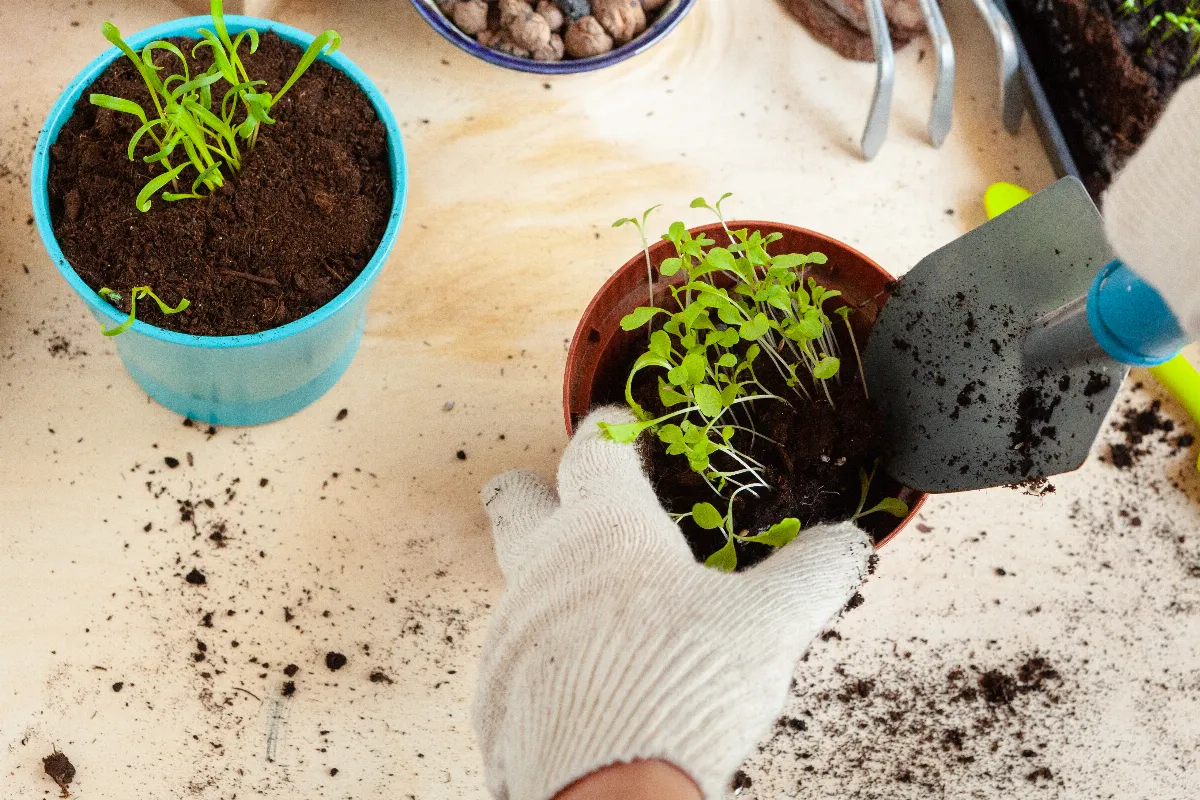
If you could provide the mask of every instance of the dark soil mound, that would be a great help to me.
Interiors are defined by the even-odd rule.
[[[755,536],[786,517],[797,517],[804,527],[849,519],[856,510],[860,495],[860,469],[870,473],[883,452],[882,419],[865,397],[852,346],[847,339],[842,345],[842,364],[838,379],[828,380],[832,407],[819,388],[808,387],[813,399],[798,396],[772,367],[760,361],[755,372],[770,392],[789,401],[760,400],[752,403],[758,432],[777,444],[738,430],[732,441],[739,451],[766,465],[763,473],[773,490],[755,498],[744,492],[735,500],[734,519],[740,531]],[[711,502],[723,513],[726,505],[696,472],[691,471],[685,456],[665,454],[665,444],[648,434],[644,441],[648,474],[667,512],[686,513],[698,502]],[[698,560],[702,560],[725,545],[724,532],[699,528],[689,517],[679,525]],[[642,370],[635,379],[634,398],[652,415],[666,412],[658,397],[658,371]],[[775,549],[765,545],[737,542],[739,569],[760,562]],[[861,519],[861,525],[877,539],[893,529],[897,519],[883,512]],[[880,472],[873,484],[867,507],[900,488]],[[611,401],[618,401],[624,392],[610,388]],[[732,467],[716,455],[713,463],[722,468]],[[631,349],[629,363],[638,355]]]
[[[1114,0],[1008,0],[1008,6],[1089,191],[1096,200],[1131,155],[1139,148],[1183,79],[1191,54],[1187,36],[1177,34],[1162,42],[1163,24],[1148,33],[1146,27],[1155,15],[1169,12],[1182,13],[1188,0],[1158,0],[1147,8],[1129,16],[1118,12]]]

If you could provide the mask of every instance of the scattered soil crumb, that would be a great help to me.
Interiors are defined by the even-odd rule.
[[[325,663],[328,669],[332,671],[337,671],[346,665],[347,661],[347,657],[340,653],[331,651],[326,654],[325,659]]]
[[[1154,442],[1167,445],[1171,456],[1175,456],[1188,449],[1194,442],[1194,436],[1187,433],[1171,438],[1176,428],[1176,423],[1161,412],[1161,401],[1156,399],[1147,407],[1133,406],[1124,410],[1114,426],[1121,436],[1121,440],[1110,445],[1109,462],[1119,469],[1129,469],[1151,453],[1150,444]]]
[[[991,705],[1009,705],[1015,698],[1017,693],[1015,680],[999,670],[990,670],[979,677],[978,683],[984,699]]]
[[[1094,371],[1090,371],[1088,381],[1083,391],[1084,396],[1093,396],[1103,391],[1109,387],[1111,383],[1111,379],[1106,375],[1101,374]]]
[[[295,693],[296,689],[295,682],[289,680],[283,684],[282,690],[281,694],[285,697],[290,697]]]
[[[1076,679],[1065,679],[1047,657],[1037,653],[1019,654],[999,662],[979,663],[976,653],[924,647],[921,639],[901,643],[867,672],[855,674],[849,670],[865,668],[863,661],[826,658],[844,645],[832,641],[815,647],[825,650],[812,675],[798,674],[788,714],[777,720],[771,736],[742,768],[754,781],[754,798],[800,797],[794,790],[819,777],[847,800],[881,800],[885,798],[1019,796],[1032,770],[1039,785],[1062,785],[1053,759],[1062,754],[1055,744],[1062,733],[1056,718],[1077,713]]]
[[[60,788],[62,798],[71,797],[68,787],[75,777],[75,767],[64,753],[55,750],[51,755],[43,758],[44,770],[47,775],[51,777]]]
[[[1045,439],[1057,439],[1056,427],[1050,425],[1055,410],[1061,401],[1061,395],[1052,396],[1037,387],[1026,387],[1017,397],[1017,418],[1015,428],[1009,435],[1014,451],[1019,456],[1011,461],[1008,467],[1009,474],[1018,474],[1028,476],[1034,466],[1033,451],[1040,446]]]
[[[341,421],[346,419],[349,413],[347,408],[343,408],[336,414],[336,420]]]
[[[290,678],[295,676],[299,670],[299,667],[295,664],[288,664],[283,671],[286,676]]]
[[[119,692],[123,689],[124,683],[119,681],[112,684],[112,692]]]
[[[745,789],[750,788],[754,783],[748,774],[739,769],[734,775],[731,782],[731,788],[736,795]]]
[[[196,568],[193,568],[185,577],[186,582],[193,585],[205,585],[207,582],[206,576]]]
[[[1035,497],[1043,497],[1056,492],[1056,487],[1046,478],[1043,477],[1039,478],[1033,478],[1020,482],[1007,485],[1007,488],[1021,492],[1024,494]]]
[[[1038,779],[1042,779],[1049,781],[1053,779],[1053,774],[1049,768],[1045,767],[1041,767],[1027,774],[1026,779],[1032,783],[1036,783]]]
[[[370,681],[374,683],[385,683],[389,685],[393,684],[395,682],[386,674],[378,670],[371,673],[369,677]]]

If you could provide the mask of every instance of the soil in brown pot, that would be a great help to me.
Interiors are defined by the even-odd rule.
[[[760,356],[754,369],[768,391],[789,401],[759,400],[751,404],[757,430],[777,445],[738,430],[732,441],[738,450],[765,464],[764,477],[774,490],[754,498],[744,491],[735,501],[734,520],[739,533],[759,534],[786,517],[797,517],[804,527],[849,519],[857,509],[860,496],[860,469],[870,473],[883,453],[882,418],[865,396],[849,337],[839,336],[842,360],[839,378],[828,381],[832,407],[819,388],[807,387],[813,398],[806,399],[787,386],[781,375]],[[665,446],[650,433],[641,438],[647,473],[664,508],[671,513],[688,513],[696,502],[710,502],[724,514],[727,501],[718,498],[682,455],[666,455]],[[679,525],[697,560],[704,560],[725,544],[724,532],[702,529],[688,518]],[[659,369],[642,369],[634,379],[634,399],[654,417],[667,412],[658,396]],[[895,528],[897,518],[882,512],[862,518],[858,523],[878,542]],[[761,544],[736,542],[739,569],[749,567],[770,555],[775,549]],[[868,509],[885,496],[896,496],[900,486],[878,469],[867,503]],[[624,403],[624,383],[598,386],[597,403]],[[631,365],[646,345],[640,340],[640,349],[630,346],[624,360]],[[713,466],[732,468],[716,454]]]
[[[137,317],[155,326],[196,335],[220,336],[253,333],[285,325],[326,305],[352,283],[375,253],[390,219],[392,187],[386,130],[366,95],[351,79],[327,63],[315,62],[272,111],[277,124],[261,127],[254,149],[241,142],[242,172],[235,174],[225,167],[226,185],[208,199],[167,202],[156,196],[149,212],[138,212],[134,198],[158,170],[140,160],[155,150],[151,137],[143,137],[131,162],[126,157],[127,144],[139,124],[135,117],[92,106],[86,98],[91,91],[129,99],[153,110],[147,87],[127,57],[115,60],[82,96],[52,149],[48,184],[53,230],[67,260],[90,288],[108,287],[122,294],[121,310],[127,312],[130,287],[148,285],[172,307],[185,297],[192,303],[182,314],[163,315],[151,300],[138,304]],[[239,50],[251,78],[267,80],[267,91],[277,92],[299,61],[302,49],[269,33],[253,55],[245,43]],[[190,63],[191,75],[205,71],[211,62],[211,51],[204,47]],[[156,63],[176,72],[179,66],[175,57],[157,50]],[[222,80],[211,87],[218,102],[228,87]],[[196,174],[185,170],[180,190],[186,192]],[[172,39],[185,54],[191,50],[191,40]]]
[[[1146,27],[1155,15],[1167,12],[1182,13],[1189,0],[1158,0],[1142,11],[1129,15],[1121,14],[1112,0],[1008,0],[1008,6],[1090,194],[1097,200],[1111,182],[1115,174],[1140,147],[1181,82],[1197,71],[1185,75],[1192,52],[1186,35],[1177,34],[1162,42],[1164,23],[1147,34]]]

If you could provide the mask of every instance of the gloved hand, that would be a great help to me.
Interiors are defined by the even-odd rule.
[[[706,798],[719,798],[738,765],[783,709],[795,665],[813,638],[845,604],[865,576],[870,549],[868,537],[852,523],[809,528],[765,562],[743,574],[724,574],[696,563],[676,524],[660,506],[634,447],[599,438],[597,421],[631,422],[628,410],[607,407],[589,415],[564,453],[558,472],[558,494],[530,472],[508,472],[495,478],[483,489],[483,502],[492,521],[497,556],[507,582],[484,647],[473,715],[492,796],[505,800],[547,800],[579,778],[617,762],[659,758],[689,773]]]
[[[1200,79],[1192,79],[1180,88],[1146,142],[1117,177],[1103,199],[1107,235],[1120,259],[1159,290],[1192,338],[1200,340]]]

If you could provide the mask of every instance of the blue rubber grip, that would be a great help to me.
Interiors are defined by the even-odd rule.
[[[1147,367],[1159,365],[1175,357],[1189,341],[1179,323],[1160,294],[1128,267],[1115,259],[1100,271],[1090,289],[1087,302],[1088,321],[1093,336],[1105,351],[1116,360],[1129,365]]]

